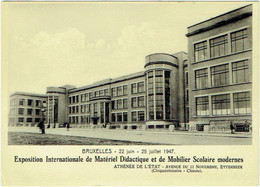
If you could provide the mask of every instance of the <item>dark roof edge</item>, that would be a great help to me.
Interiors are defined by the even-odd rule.
[[[186,34],[187,37],[207,31],[212,29],[217,28],[230,23],[246,18],[250,16],[252,16],[252,12],[249,12],[242,14],[235,17],[231,18],[227,20],[225,20],[218,22],[213,25],[199,29],[192,32]]]
[[[227,12],[214,17],[200,22],[195,24],[188,27],[187,26],[188,29],[192,27],[196,26],[202,23],[204,23],[208,21],[212,20],[225,15],[233,12],[244,8],[250,6],[252,6],[252,4],[249,4],[241,7]]]

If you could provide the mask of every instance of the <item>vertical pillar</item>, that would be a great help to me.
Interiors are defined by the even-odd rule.
[[[212,116],[213,115],[212,108],[212,96],[210,94],[208,100],[209,98],[209,115]]]
[[[146,84],[146,103],[147,101],[146,109],[147,111],[146,116],[147,118],[145,119],[149,120],[150,119],[149,116],[149,99],[148,84],[148,74],[146,71],[146,82],[145,80]]]
[[[229,79],[229,84],[232,84],[233,82],[232,69],[232,64],[230,63],[228,64],[229,70],[229,75],[228,73]]]
[[[155,70],[153,70],[153,84],[154,90],[153,88],[154,100],[154,120],[156,120],[156,88],[155,85],[156,87],[155,80],[156,82],[155,75]]]
[[[230,114],[234,114],[234,102],[233,93],[230,93]]]
[[[161,70],[163,71],[163,120],[166,120],[166,110],[165,95],[165,70]]]
[[[210,59],[210,43],[208,39],[207,41],[207,54],[205,59]]]
[[[208,72],[208,86],[209,88],[212,87],[211,82],[211,74],[210,67],[207,68]]]
[[[47,124],[49,124],[50,113],[49,108],[50,110],[49,103],[50,105],[49,100],[49,94],[47,97]]]
[[[229,32],[227,36],[228,40],[228,54],[231,54],[232,45],[231,44],[231,36]]]
[[[54,109],[55,103],[55,99],[53,94],[53,111],[52,109],[53,113],[53,123],[54,125],[55,115]]]

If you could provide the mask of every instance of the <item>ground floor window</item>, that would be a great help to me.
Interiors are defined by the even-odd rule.
[[[24,122],[24,118],[19,117],[18,120],[18,122]]]
[[[112,117],[111,121],[114,122],[115,122],[116,119],[115,114],[116,113],[112,113]]]
[[[223,115],[230,114],[230,95],[228,94],[224,94],[222,95],[212,96],[212,114],[215,115]]]
[[[122,122],[122,113],[117,113],[117,122]]]
[[[251,112],[250,95],[250,93],[248,92],[244,92],[242,93],[235,93],[233,98],[234,98],[234,113],[237,114],[250,114]]]
[[[123,114],[123,121],[128,121],[128,114],[129,113],[125,112]]]
[[[144,121],[144,111],[138,111],[138,121]]]
[[[25,122],[32,122],[34,120],[31,118],[27,118],[27,121]]]
[[[132,112],[132,121],[137,121],[137,112]]]
[[[202,116],[209,115],[209,101],[208,96],[204,97],[200,97],[196,98],[196,112],[197,116]]]

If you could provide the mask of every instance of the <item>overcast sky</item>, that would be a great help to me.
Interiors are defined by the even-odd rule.
[[[210,18],[250,3],[248,2],[198,3],[193,2],[189,3],[178,2],[148,3],[91,3],[87,3],[8,3],[4,3],[3,20],[3,54],[4,70],[7,74],[6,81],[8,85],[8,93],[19,91],[38,93],[45,93],[48,86],[61,86],[67,84],[78,86],[76,87],[84,86],[103,79],[112,78],[144,70],[144,62],[145,56],[152,53],[162,52],[172,54],[181,51],[187,52],[187,39],[185,35],[187,32],[187,27]]]

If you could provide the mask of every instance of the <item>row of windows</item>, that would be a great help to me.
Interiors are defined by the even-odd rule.
[[[43,106],[41,105],[47,101],[43,101],[43,102],[40,100],[35,100],[35,101],[31,99],[27,99],[27,105],[28,106],[34,106],[34,102],[35,104],[35,106],[39,107]],[[19,99],[19,105],[23,106],[24,104],[25,106],[25,102],[26,100],[24,99]],[[13,102],[15,102],[14,100]]]
[[[138,97],[132,97],[131,100],[131,107],[133,108],[140,107],[144,107],[145,106],[144,97],[145,96],[142,96]]]
[[[112,97],[120,96],[124,96],[127,95],[127,87],[128,89],[127,85],[123,85],[125,86],[120,86],[112,88]]]
[[[233,96],[233,111],[231,112],[230,94],[225,94],[221,95],[211,96],[211,101],[212,109],[211,107],[212,115],[227,115],[232,113],[237,114],[251,114],[250,93],[248,92],[243,92],[241,93],[234,93]],[[209,101],[209,97],[207,96],[203,96],[205,97],[200,97],[196,98],[196,108],[197,116],[205,116],[210,115]]]
[[[211,67],[210,68],[211,83],[210,83],[212,87],[219,86],[227,85],[230,84],[230,79],[232,78],[232,84],[233,83],[241,83],[250,81],[251,77],[249,70],[248,60],[242,60],[244,61],[235,62],[231,63],[231,66],[232,76],[231,78],[229,75],[230,67],[229,69],[229,64],[225,64],[217,66]],[[201,89],[210,87],[208,80],[209,79],[209,75],[208,68],[203,68],[205,69],[196,70],[195,73],[196,89]]]
[[[27,118],[26,117],[26,122],[41,122],[40,121],[41,118],[35,118],[35,120],[33,121],[33,118]],[[25,118],[21,117],[19,117],[18,120],[18,122],[25,122],[24,118],[25,120]]]
[[[111,121],[114,122],[127,122],[128,120],[128,114],[127,112],[123,112],[121,113],[112,113],[112,117]],[[134,122],[140,121],[140,122],[145,120],[144,111],[135,111],[131,112],[131,121]]]
[[[25,111],[25,109],[23,108],[19,108],[18,111],[19,116],[20,115],[24,115]],[[27,109],[27,115],[33,115],[33,109]],[[40,115],[41,111],[40,109],[35,109],[35,115]]]
[[[211,58],[217,57],[225,55],[229,53],[229,49],[231,46],[231,53],[233,53],[243,51],[250,48],[248,40],[248,31],[247,29],[243,29],[238,31],[227,34],[211,39],[209,39],[209,44],[208,43],[208,41],[205,41],[194,44],[194,54],[195,62],[206,60],[206,59]],[[228,42],[228,37],[230,37],[230,45]],[[209,45],[209,53],[211,54],[208,54],[208,45]]]
[[[145,90],[144,86],[144,82],[138,82],[140,83],[135,83],[131,84],[131,92],[132,94],[139,93],[143,93]]]
[[[127,109],[128,108],[128,104],[127,99],[117,99],[119,100],[114,100],[111,102],[112,108],[113,109]]]

